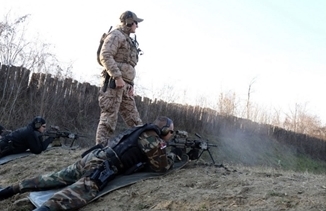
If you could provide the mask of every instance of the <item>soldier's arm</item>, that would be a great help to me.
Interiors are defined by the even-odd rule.
[[[167,156],[166,147],[166,143],[158,137],[154,136],[151,136],[146,138],[146,140],[141,140],[141,145],[148,158],[149,162],[149,165],[152,170],[156,172],[165,172],[169,170],[173,165],[173,160]]]
[[[115,62],[115,57],[121,44],[121,41],[117,31],[113,31],[105,38],[100,54],[100,60],[104,68],[105,68],[109,75],[115,77],[113,78],[117,78],[121,77],[121,72],[117,65],[116,60]]]
[[[47,149],[48,145],[52,142],[54,138],[53,137],[49,137],[43,141],[43,135],[36,131],[35,130],[34,134],[26,137],[29,147],[30,151],[35,154],[39,154],[43,151]]]

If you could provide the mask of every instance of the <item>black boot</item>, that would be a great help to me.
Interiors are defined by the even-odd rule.
[[[8,198],[14,195],[15,195],[15,193],[12,186],[8,186],[10,187],[6,187],[5,189],[0,190],[0,200],[3,200]]]
[[[49,208],[45,206],[41,206],[41,207],[35,209],[32,211],[50,211],[50,209]]]

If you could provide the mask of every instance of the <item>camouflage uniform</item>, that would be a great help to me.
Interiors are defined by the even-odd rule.
[[[130,129],[125,133],[123,133],[113,139],[112,149],[110,146],[100,149],[96,149],[92,151],[79,161],[58,172],[47,175],[40,176],[22,181],[19,185],[19,192],[25,192],[33,190],[39,190],[52,189],[67,186],[67,187],[56,193],[47,201],[41,206],[45,206],[53,210],[63,210],[80,208],[85,205],[97,195],[99,191],[99,189],[95,182],[91,180],[87,173],[97,168],[102,164],[104,160],[109,160],[110,164],[114,166],[117,174],[122,174],[127,171],[129,167],[135,163],[140,161],[148,163],[150,170],[157,172],[164,172],[170,169],[173,164],[173,160],[167,156],[166,149],[166,142],[159,138],[157,131],[152,127],[135,138],[124,139],[124,138],[133,136],[125,136],[136,130],[134,128]],[[107,156],[113,151],[120,163],[116,163],[110,158]],[[146,127],[149,126],[146,124],[142,126],[136,128]],[[132,146],[138,146],[136,149]],[[137,150],[142,154],[137,153]]]
[[[127,84],[121,89],[113,89],[108,87],[106,92],[100,91],[98,100],[101,111],[99,122],[96,135],[96,144],[102,143],[105,146],[108,140],[113,134],[115,130],[118,118],[118,113],[120,113],[123,119],[128,126],[131,127],[143,124],[137,109],[134,97],[127,94],[134,84],[134,80],[136,73],[134,68],[138,61],[138,49],[130,37],[128,32],[131,27],[123,26],[119,26],[118,28],[109,33],[109,35],[105,38],[102,49],[101,48],[100,59],[101,63],[109,75],[114,79],[121,77]]]

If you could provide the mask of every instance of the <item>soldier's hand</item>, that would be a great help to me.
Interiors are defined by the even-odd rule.
[[[124,87],[125,85],[125,84],[124,80],[120,77],[115,79],[116,87],[118,89],[120,89]]]
[[[166,156],[169,158],[174,161],[176,158],[176,154],[175,154],[171,152]]]

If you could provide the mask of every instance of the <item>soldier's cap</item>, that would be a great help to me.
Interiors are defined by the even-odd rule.
[[[138,23],[143,21],[143,19],[139,18],[138,18],[136,14],[130,11],[125,11],[125,12],[121,14],[120,19],[120,20],[122,23],[131,24],[135,21]]]

